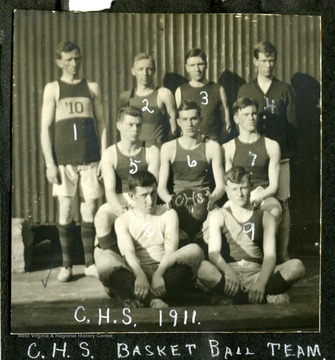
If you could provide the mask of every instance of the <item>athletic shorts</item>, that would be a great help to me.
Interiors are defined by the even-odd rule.
[[[101,197],[104,193],[103,187],[99,181],[97,176],[98,162],[94,162],[86,165],[59,165],[59,169],[61,176],[61,181],[62,181],[60,185],[56,184],[53,185],[53,196],[59,196],[74,197],[79,187],[79,193],[82,198],[87,199],[97,199]]]
[[[290,198],[290,170],[289,159],[282,159],[280,162],[280,168],[279,183],[278,190],[275,196],[279,201],[284,201]]]
[[[104,250],[97,246],[94,251],[94,257],[95,263],[99,276],[109,276],[115,271],[122,268],[127,270],[132,271],[127,265],[123,257],[119,254],[109,249]]]

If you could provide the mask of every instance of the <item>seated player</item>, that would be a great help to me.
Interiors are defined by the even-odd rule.
[[[270,212],[254,208],[250,201],[251,193],[251,181],[250,174],[242,167],[233,167],[226,174],[225,181],[227,194],[230,201],[228,206],[213,210],[209,216],[209,258],[211,262],[206,261],[202,263],[198,273],[199,280],[216,294],[231,297],[236,304],[250,303],[255,304],[265,303],[265,301],[277,303],[279,299],[288,301],[287,296],[274,296],[284,293],[304,275],[305,269],[301,261],[297,259],[292,259],[276,267],[276,242],[275,238],[276,230],[276,222],[274,217]]]
[[[115,222],[115,227],[118,245],[122,256],[109,249],[105,250],[98,249],[96,258],[99,277],[108,294],[117,294],[124,302],[124,306],[134,308],[144,306],[157,308],[168,307],[167,302],[181,298],[194,283],[199,266],[203,258],[203,251],[195,244],[190,244],[178,250],[178,218],[176,213],[173,209],[169,209],[164,205],[157,205],[157,182],[155,177],[147,171],[139,171],[129,177],[129,195],[132,200],[133,207],[118,217]]]
[[[142,111],[135,107],[129,106],[120,109],[117,124],[121,139],[118,143],[111,146],[104,151],[101,162],[102,174],[104,183],[107,202],[100,207],[95,217],[95,225],[97,237],[100,247],[104,249],[116,247],[116,239],[113,230],[113,226],[115,219],[129,208],[131,204],[131,200],[128,194],[129,191],[128,182],[129,175],[135,173],[140,170],[148,170],[157,177],[159,168],[159,151],[157,147],[152,145],[150,146],[139,140],[142,126]]]
[[[260,135],[257,130],[257,114],[258,104],[253,98],[239,98],[233,105],[234,120],[239,130],[239,136],[222,145],[225,159],[225,169],[226,173],[230,168],[237,166],[241,166],[247,169],[251,176],[252,188],[250,199],[251,203],[255,206],[260,206],[265,210],[269,210],[275,217],[278,224],[281,216],[281,206],[278,200],[274,198],[278,189],[279,176],[280,148],[277,142],[266,137]]]
[[[125,91],[120,95],[118,103],[119,108],[128,105],[135,106],[141,109],[143,117],[143,130],[139,139],[156,144],[159,148],[165,140],[167,136],[174,136],[177,128],[175,117],[175,103],[173,95],[171,91],[164,87],[158,87],[153,84],[153,78],[156,70],[155,61],[151,55],[144,53],[140,53],[135,56],[131,70],[132,74],[136,79],[136,87],[130,90]]]
[[[223,180],[224,174],[222,164],[222,152],[218,143],[200,134],[199,129],[202,119],[199,106],[193,101],[185,100],[179,105],[177,122],[180,127],[182,134],[179,138],[168,142],[163,145],[161,149],[161,165],[159,175],[159,180],[158,193],[160,197],[164,202],[177,211],[180,223],[180,227],[189,237],[188,241],[192,242],[194,237],[201,229],[203,223],[207,217],[208,211],[212,209],[214,205],[224,194],[224,187]],[[167,186],[171,170],[173,181],[173,192],[171,195]],[[210,193],[211,177],[212,172],[214,176],[215,186],[214,190]]]

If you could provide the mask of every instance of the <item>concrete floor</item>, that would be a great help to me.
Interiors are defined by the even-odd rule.
[[[191,293],[179,304],[172,304],[170,308],[160,311],[156,309],[145,308],[132,310],[123,309],[121,302],[106,295],[101,284],[97,279],[84,277],[84,265],[74,265],[74,280],[67,283],[57,281],[59,267],[25,273],[13,273],[11,287],[11,333],[75,332],[160,332],[164,331],[213,332],[243,332],[255,331],[259,332],[296,331],[319,331],[319,256],[306,256],[301,258],[306,268],[306,276],[289,291],[291,301],[289,305],[248,305],[210,306],[211,296],[195,291]]]

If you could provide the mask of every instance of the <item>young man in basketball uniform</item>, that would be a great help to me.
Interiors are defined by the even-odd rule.
[[[189,235],[190,241],[201,228],[203,223],[207,217],[207,213],[224,194],[222,151],[218,143],[207,138],[199,132],[202,120],[200,109],[194,101],[185,100],[179,105],[177,122],[180,127],[182,135],[177,139],[170,141],[162,145],[161,154],[161,164],[159,176],[158,194],[163,201],[170,206],[176,209],[179,216],[180,228]],[[172,175],[173,183],[173,191],[171,194],[168,188],[168,180],[170,175]],[[210,177],[211,171],[213,174],[215,186],[212,190],[210,186],[212,182]]]
[[[78,45],[69,41],[64,41],[58,45],[56,62],[62,73],[60,80],[49,83],[45,86],[43,98],[41,124],[41,142],[46,164],[46,173],[48,180],[53,186],[53,195],[58,197],[59,209],[58,228],[63,258],[62,267],[57,280],[68,281],[73,277],[71,249],[73,242],[72,206],[75,196],[78,192],[81,200],[80,208],[81,216],[81,235],[83,243],[85,256],[85,275],[97,276],[93,256],[95,232],[93,221],[97,206],[96,200],[103,195],[103,189],[98,180],[98,166],[100,159],[100,153],[106,148],[106,137],[100,89],[97,83],[88,81],[80,77],[81,54]]]
[[[257,78],[251,82],[243,85],[239,90],[238,97],[250,97],[256,100],[258,104],[258,130],[260,134],[278,142],[281,149],[280,174],[279,186],[280,200],[282,208],[282,219],[279,230],[280,243],[282,247],[277,250],[280,254],[279,261],[284,261],[288,259],[288,250],[290,227],[290,212],[289,208],[290,188],[290,159],[294,154],[294,149],[296,145],[295,133],[298,126],[296,114],[294,91],[290,85],[277,79],[274,75],[274,71],[277,58],[277,50],[273,44],[267,41],[264,41],[257,44],[254,49],[254,57],[253,62],[257,69]]]
[[[132,201],[129,195],[129,191],[128,180],[129,176],[134,174],[141,170],[148,170],[158,179],[159,163],[159,149],[154,145],[150,145],[143,141],[139,140],[143,121],[141,109],[131,106],[120,108],[117,124],[121,139],[118,143],[107,148],[102,155],[101,166],[107,202],[100,207],[95,217],[95,223],[97,238],[99,246],[95,251],[95,257],[98,274],[102,272],[106,272],[106,267],[114,266],[111,260],[115,253],[120,253],[116,243],[116,237],[114,229],[114,223],[116,218],[131,207]]]
[[[250,200],[251,194],[251,178],[249,173],[245,168],[237,166],[230,169],[226,174],[225,181],[227,194],[230,201],[221,208],[213,210],[209,216],[209,261],[203,261],[198,273],[199,280],[216,294],[230,297],[235,304],[258,304],[266,302],[271,303],[286,303],[290,300],[286,293],[292,285],[304,276],[305,268],[301,261],[297,259],[292,259],[276,267],[276,220],[271,213],[260,208],[255,209]]]
[[[178,107],[183,100],[192,100],[197,103],[201,110],[202,117],[203,119],[200,128],[200,133],[222,144],[230,131],[231,127],[230,118],[226,94],[222,86],[206,79],[207,61],[207,56],[201,49],[195,48],[188,51],[185,57],[185,64],[186,70],[190,77],[190,81],[188,83],[181,86],[175,91],[176,106]]]
[[[174,136],[177,130],[175,116],[175,104],[173,95],[170,90],[164,87],[155,87],[152,80],[156,70],[155,62],[152,56],[145,53],[140,53],[135,56],[131,72],[136,79],[136,88],[124,92],[120,95],[118,105],[119,108],[129,105],[137,107],[143,112],[143,118],[142,133],[139,139],[148,142],[153,143],[159,147],[165,141],[167,136]]]

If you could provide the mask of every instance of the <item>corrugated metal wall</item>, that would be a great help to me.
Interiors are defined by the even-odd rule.
[[[47,82],[57,79],[60,73],[55,63],[55,47],[62,40],[69,39],[80,44],[83,56],[82,73],[86,78],[98,82],[102,91],[105,116],[108,123],[109,143],[115,142],[116,137],[115,122],[118,95],[124,90],[135,86],[130,72],[133,56],[140,51],[149,52],[155,57],[157,65],[156,84],[164,84],[173,91],[186,74],[184,67],[184,54],[190,47],[201,47],[208,54],[208,78],[221,83],[226,89],[230,103],[235,100],[238,87],[241,82],[249,81],[256,75],[252,61],[252,47],[259,41],[268,39],[277,46],[279,54],[276,71],[278,78],[290,83],[292,76],[297,73],[306,74],[320,82],[320,21],[319,17],[301,16],[283,16],[216,14],[121,14],[99,13],[66,13],[27,11],[15,12],[13,48],[13,137],[12,141],[13,177],[12,216],[29,219],[34,223],[56,223],[56,203],[51,194],[51,186],[47,183],[39,136],[43,88]]]

